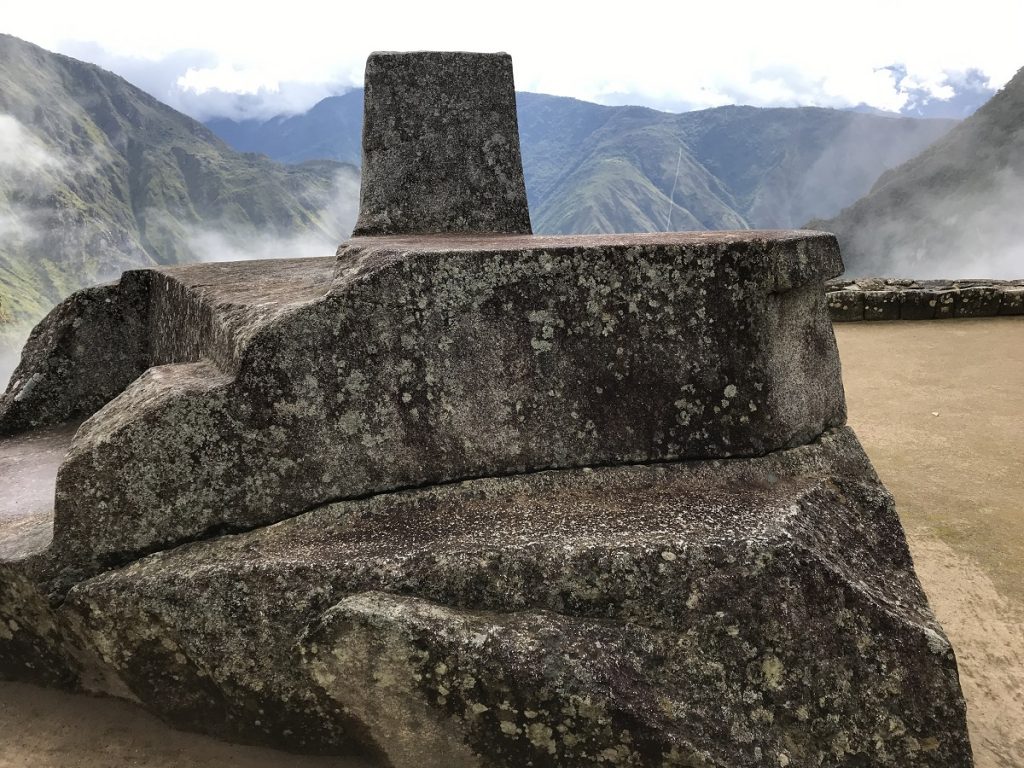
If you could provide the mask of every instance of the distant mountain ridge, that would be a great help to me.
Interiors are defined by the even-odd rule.
[[[1024,68],[985,105],[921,154],[881,176],[866,195],[833,218],[812,221],[809,226],[834,232],[839,236],[849,275],[884,274],[896,277],[1024,277],[1024,127]]]
[[[358,170],[329,160],[284,167],[260,155],[240,155],[203,125],[171,109],[119,77],[96,66],[50,52],[10,36],[0,34],[0,304],[13,323],[36,319],[65,294],[86,284],[114,278],[124,269],[155,264],[170,264],[209,258],[225,243],[250,245],[258,256],[262,238],[311,237],[328,245],[348,235],[333,203],[339,183],[357,189]]]
[[[275,117],[265,121],[257,120],[238,121],[227,118],[216,118],[206,121],[205,125],[237,151],[261,153],[279,162],[296,163],[312,160],[329,159],[357,166],[361,163],[361,134],[363,111],[363,89],[358,88],[340,96],[323,99],[302,115]]]
[[[520,92],[517,96],[523,160],[534,228],[539,233],[587,233],[795,226],[815,216],[831,215],[864,194],[881,173],[913,156],[947,132],[956,121],[913,119],[816,108],[782,108],[726,107],[676,114],[640,107],[610,107],[562,97]],[[239,150],[264,153],[286,163],[320,157],[359,163],[362,91],[357,89],[322,101],[305,114],[262,121],[211,120],[206,125]]]

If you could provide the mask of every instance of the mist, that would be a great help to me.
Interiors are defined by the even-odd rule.
[[[332,182],[320,197],[311,201],[316,224],[307,231],[286,236],[271,229],[221,222],[216,224],[190,225],[179,233],[195,261],[205,262],[261,259],[333,256],[338,246],[351,232],[357,218],[359,198],[359,176],[352,168],[343,167],[338,170]],[[46,220],[25,209],[12,207],[0,215],[0,237],[8,246],[23,246],[46,233]],[[20,359],[20,352],[33,324],[41,318],[34,318],[33,322],[12,325],[0,322],[0,392],[5,390]],[[97,276],[96,283],[119,279],[120,270],[113,270]],[[148,211],[147,220],[158,221],[161,211]],[[31,157],[30,163],[47,162],[39,157]],[[0,316],[6,310],[0,297]]]
[[[1021,213],[1024,196],[1024,171],[1011,167],[1002,168],[936,191],[929,191],[926,180],[910,189],[916,194],[907,194],[907,184],[893,184],[893,190],[883,186],[858,206],[840,216],[837,234],[848,266],[847,277],[878,276],[914,279],[1018,279],[1024,276],[1024,217]]]
[[[351,168],[341,168],[337,172],[329,189],[316,203],[316,219],[319,223],[318,227],[292,235],[282,235],[267,229],[260,229],[247,225],[232,225],[224,222],[214,225],[197,225],[187,228],[184,237],[186,245],[198,261],[204,262],[307,257],[333,256],[340,243],[350,235],[358,214],[360,178]]]

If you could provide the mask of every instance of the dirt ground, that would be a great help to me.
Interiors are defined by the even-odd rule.
[[[881,478],[894,496],[914,555],[917,571],[932,606],[956,650],[977,768],[1024,768],[1024,317],[949,321],[837,324],[850,420]]]
[[[857,323],[837,326],[849,407],[849,418],[881,476],[894,495],[908,535],[922,583],[957,652],[978,768],[1020,768],[1024,761],[1024,460],[1024,318],[894,323]],[[20,684],[0,683],[0,767],[77,768],[268,768],[272,766],[362,768],[360,763],[327,758],[308,758],[224,744],[203,737],[175,732],[128,703],[61,694]]]

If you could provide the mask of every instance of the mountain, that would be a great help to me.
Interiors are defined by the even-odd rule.
[[[108,71],[0,34],[0,305],[14,324],[34,320],[70,291],[143,265],[180,263],[215,257],[257,256],[294,245],[328,254],[346,236],[354,218],[352,198],[358,187],[358,170],[329,160],[285,167],[262,156],[237,153],[205,126],[175,111]]]
[[[985,105],[921,154],[881,176],[867,195],[831,219],[812,221],[809,226],[838,234],[850,275],[883,274],[898,277],[1015,277],[1024,274],[1024,218],[1021,214],[1024,184],[1024,68]]]
[[[811,217],[810,211],[837,211],[867,189],[878,174],[919,151],[951,128],[952,122],[883,117],[819,108],[762,109],[737,105],[674,115],[638,107],[598,107],[586,110],[554,97],[522,94],[520,118],[528,183],[538,231],[563,232],[790,227]],[[542,146],[546,153],[557,147],[563,159],[560,168],[533,153]]]
[[[206,122],[207,127],[238,151],[262,153],[280,162],[293,163],[327,158],[357,166],[361,163],[361,133],[363,113],[363,89],[355,89],[343,95],[322,100],[305,113],[297,116],[279,116],[266,121],[216,118]]]
[[[750,107],[727,107],[677,114],[639,107],[604,106],[562,97],[520,92],[517,97],[524,169],[534,228],[539,233],[581,233],[794,226],[814,216],[831,215],[863,195],[882,172],[908,159],[948,131],[956,122],[947,120],[922,120],[816,108],[762,109]],[[286,163],[323,157],[356,163],[359,158],[362,93],[358,88],[342,96],[324,99],[306,114],[263,121],[216,120],[206,124],[237,149],[261,152]]]

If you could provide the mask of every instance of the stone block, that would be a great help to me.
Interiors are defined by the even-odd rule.
[[[742,461],[706,461],[546,472],[419,489],[327,505],[275,526],[171,550],[79,583],[52,616],[60,633],[76,638],[96,685],[124,686],[169,723],[227,738],[303,750],[361,751],[394,766],[585,766],[612,752],[625,765],[694,764],[760,767],[781,755],[827,764],[839,743],[848,764],[965,768],[972,763],[953,654],[919,587],[895,509],[850,430],[831,430],[810,445]]]
[[[888,290],[880,291],[864,291],[864,320],[900,320],[901,295],[898,291]]]
[[[363,149],[360,211],[354,236],[462,232],[529,234],[531,230],[521,159],[511,57],[506,54],[438,52],[395,53],[378,51],[367,59],[365,78]]]
[[[959,318],[988,317],[999,314],[1000,302],[1000,292],[992,286],[973,286],[961,288],[955,295],[954,308],[954,316]]]
[[[1000,299],[999,314],[1004,316],[1017,315],[1024,315],[1024,287],[1015,287],[1009,286],[1000,291]]]
[[[69,581],[104,564],[224,531],[270,524],[332,499],[472,477],[597,464],[754,455],[803,443],[846,419],[838,357],[820,282],[842,268],[831,235],[757,232],[561,238],[472,238],[354,239],[343,247],[334,280],[321,297],[285,288],[289,280],[266,261],[249,289],[242,271],[176,268],[159,274],[179,283],[177,307],[206,307],[167,314],[159,334],[177,338],[181,349],[222,349],[219,368],[208,358],[152,368],[82,427],[72,446],[57,483],[55,545]],[[218,331],[191,345],[168,323],[202,316]],[[270,302],[267,284],[279,286],[280,308]],[[303,286],[314,265],[293,273]]]
[[[842,289],[826,292],[830,317],[833,322],[841,322],[860,321],[864,319],[864,295],[862,291]]]
[[[900,305],[900,320],[928,320],[934,318],[938,301],[937,293],[928,289],[908,290],[902,293]]]
[[[934,317],[936,319],[946,319],[954,317],[955,304],[958,291],[956,288],[949,290],[941,290],[936,292],[935,297],[936,303]]]
[[[119,393],[148,367],[149,272],[125,272],[118,283],[83,289],[59,304],[35,327],[25,345],[20,364],[12,375],[5,394],[0,395],[0,436],[13,434],[36,427],[49,426],[87,417]]]

